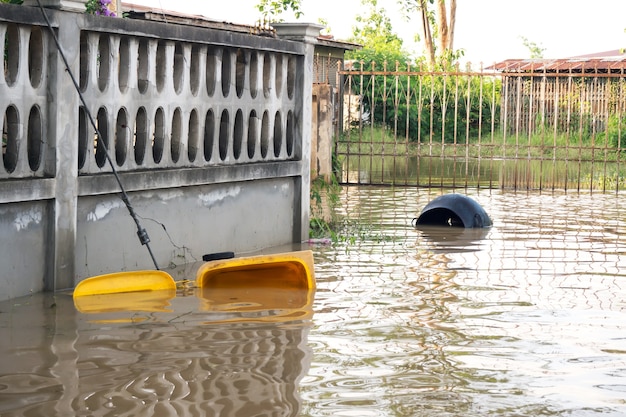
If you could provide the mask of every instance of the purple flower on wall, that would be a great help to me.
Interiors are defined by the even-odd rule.
[[[93,14],[103,16],[112,17],[116,17],[116,13],[110,10],[109,6],[112,0],[88,0],[86,4],[86,13]]]

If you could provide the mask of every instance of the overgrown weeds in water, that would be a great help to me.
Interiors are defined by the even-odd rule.
[[[615,172],[610,173],[598,173],[594,175],[590,174],[586,174],[581,180],[581,185],[585,186],[585,185],[592,189],[611,190],[626,189],[626,177],[622,174]]]
[[[466,156],[470,158],[514,158],[549,159],[575,161],[592,161],[596,162],[615,161],[623,157],[621,151],[626,143],[626,138],[617,137],[616,129],[608,129],[608,136],[603,132],[597,134],[556,132],[548,127],[537,129],[534,133],[522,132],[504,132],[500,130],[484,134],[479,137],[463,137],[452,140],[423,133],[420,140],[395,134],[393,130],[383,126],[368,125],[360,129],[354,128],[345,132],[340,136],[337,147],[337,153],[366,156],[387,156],[385,155],[451,157]],[[626,132],[626,126],[622,129]]]
[[[311,208],[309,237],[315,239],[328,238],[333,241],[337,241],[337,217],[336,208],[339,202],[340,187],[334,175],[329,183],[323,177],[319,177],[311,182],[311,190],[310,194]]]
[[[335,242],[338,243],[345,243],[349,245],[355,245],[357,241],[366,242],[372,242],[379,243],[392,241],[397,239],[391,236],[385,235],[381,230],[376,231],[371,223],[366,223],[361,220],[344,219],[338,223],[338,230]]]
[[[309,237],[313,239],[329,239],[333,244],[344,243],[350,246],[355,245],[359,241],[372,241],[378,243],[391,240],[392,238],[374,230],[373,226],[360,220],[349,219],[338,214],[337,209],[339,205],[341,188],[338,183],[334,175],[330,183],[319,177],[311,182],[311,209]]]

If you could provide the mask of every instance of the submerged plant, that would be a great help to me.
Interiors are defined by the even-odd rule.
[[[311,211],[309,236],[312,240],[325,241],[335,244],[343,243],[349,246],[355,245],[358,241],[369,241],[378,242],[394,240],[392,236],[387,236],[374,228],[372,224],[364,223],[361,219],[355,220],[338,214],[337,208],[340,204],[341,187],[333,173],[330,183],[320,177],[311,182]]]
[[[309,234],[311,238],[329,238],[336,242],[336,220],[335,209],[338,203],[340,188],[334,177],[330,183],[326,182],[323,178],[319,177],[311,182],[311,210],[310,229]]]

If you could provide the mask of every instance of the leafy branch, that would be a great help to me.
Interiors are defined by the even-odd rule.
[[[303,14],[301,10],[301,4],[302,0],[261,0],[256,6],[257,10],[262,14],[264,21],[274,22],[284,20],[277,17],[280,15],[290,10],[294,13],[296,19],[300,18]]]

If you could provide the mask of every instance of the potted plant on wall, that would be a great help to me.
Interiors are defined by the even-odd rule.
[[[115,17],[120,16],[121,6],[121,2],[118,0],[87,0],[85,7],[85,11],[88,13],[98,15],[111,17]]]

